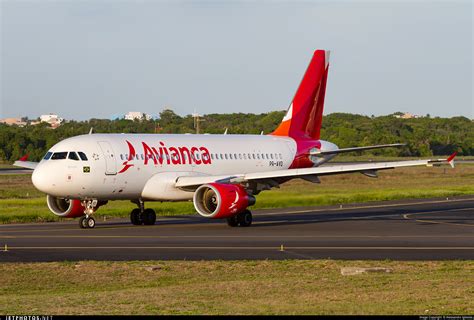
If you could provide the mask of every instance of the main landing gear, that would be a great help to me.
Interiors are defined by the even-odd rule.
[[[228,218],[227,219],[227,224],[231,227],[239,227],[237,226],[244,227],[248,227],[251,225],[252,221],[252,214],[250,210],[247,209],[243,211],[232,217]]]
[[[82,201],[82,205],[84,208],[84,212],[85,216],[82,216],[79,220],[79,226],[82,228],[94,228],[95,226],[95,220],[92,216],[98,203],[99,202],[95,199],[93,200],[86,200]]]
[[[134,202],[140,207],[135,209],[131,210],[130,219],[132,224],[135,225],[154,225],[156,221],[156,214],[154,210],[152,209],[145,209],[144,207],[144,203],[142,200],[138,200],[140,201]]]

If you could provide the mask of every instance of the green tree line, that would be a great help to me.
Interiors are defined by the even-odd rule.
[[[436,118],[427,117],[408,119],[397,118],[392,115],[375,117],[343,113],[335,113],[324,116],[321,134],[321,138],[335,143],[342,148],[347,147],[391,143],[408,143],[405,148],[373,150],[370,154],[392,156],[420,156],[447,155],[457,151],[459,155],[474,155],[474,122],[466,117]],[[178,115],[171,110],[164,110],[156,120],[145,120],[141,121],[93,119],[86,121],[69,121],[56,129],[52,129],[45,122],[39,125],[20,127],[0,124],[0,160],[12,162],[27,154],[32,161],[39,161],[47,150],[56,143],[69,137],[82,134],[87,134],[91,128],[97,133],[195,133],[193,116],[189,115],[183,117]],[[227,127],[229,134],[267,134],[271,132],[277,127],[284,115],[284,110],[259,114],[246,114],[242,113],[224,114],[212,114],[204,115],[200,123],[201,133],[222,134]]]

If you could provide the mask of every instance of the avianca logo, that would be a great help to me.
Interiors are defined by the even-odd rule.
[[[134,146],[128,141],[126,141],[129,149],[128,159],[123,162],[123,168],[117,173],[123,173],[133,166],[130,162],[134,160],[143,160],[144,165],[148,165],[149,162],[153,162],[154,165],[161,165],[165,164],[170,165],[180,165],[189,164],[204,165],[211,164],[211,158],[208,149],[202,146],[200,147],[169,147],[165,146],[164,142],[159,141],[159,146],[155,147],[154,146],[150,147],[147,143],[142,142],[143,152],[141,158],[136,154]]]
[[[237,191],[235,191],[236,196],[234,202],[229,206],[229,210],[233,213],[237,211],[237,207],[236,207],[239,200],[239,195]]]
[[[122,173],[129,169],[131,167],[135,165],[133,164],[129,164],[129,161],[131,161],[135,158],[136,154],[135,150],[132,144],[128,141],[126,141],[128,145],[129,151],[128,160],[124,162],[123,163],[123,168],[117,173]]]

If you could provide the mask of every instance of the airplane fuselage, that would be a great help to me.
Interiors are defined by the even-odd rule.
[[[192,199],[194,193],[170,188],[178,176],[195,175],[220,175],[271,171],[290,168],[297,157],[299,147],[293,138],[268,135],[198,135],[188,134],[184,135],[172,134],[92,134],[78,136],[63,140],[52,147],[33,172],[32,181],[38,189],[48,194],[62,198],[111,200],[120,199],[136,199],[168,201]],[[308,148],[317,148],[324,151],[338,149],[334,144],[317,139]],[[313,158],[311,165],[316,166],[329,160],[330,156]],[[147,186],[154,189],[150,197],[146,186],[155,175],[154,184]],[[163,190],[157,192],[157,187]]]

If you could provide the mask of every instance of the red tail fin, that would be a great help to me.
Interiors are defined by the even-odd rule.
[[[321,50],[316,50],[287,112],[280,125],[272,134],[280,136],[289,136],[296,139],[319,139],[324,105],[324,101],[329,62],[329,51]]]

